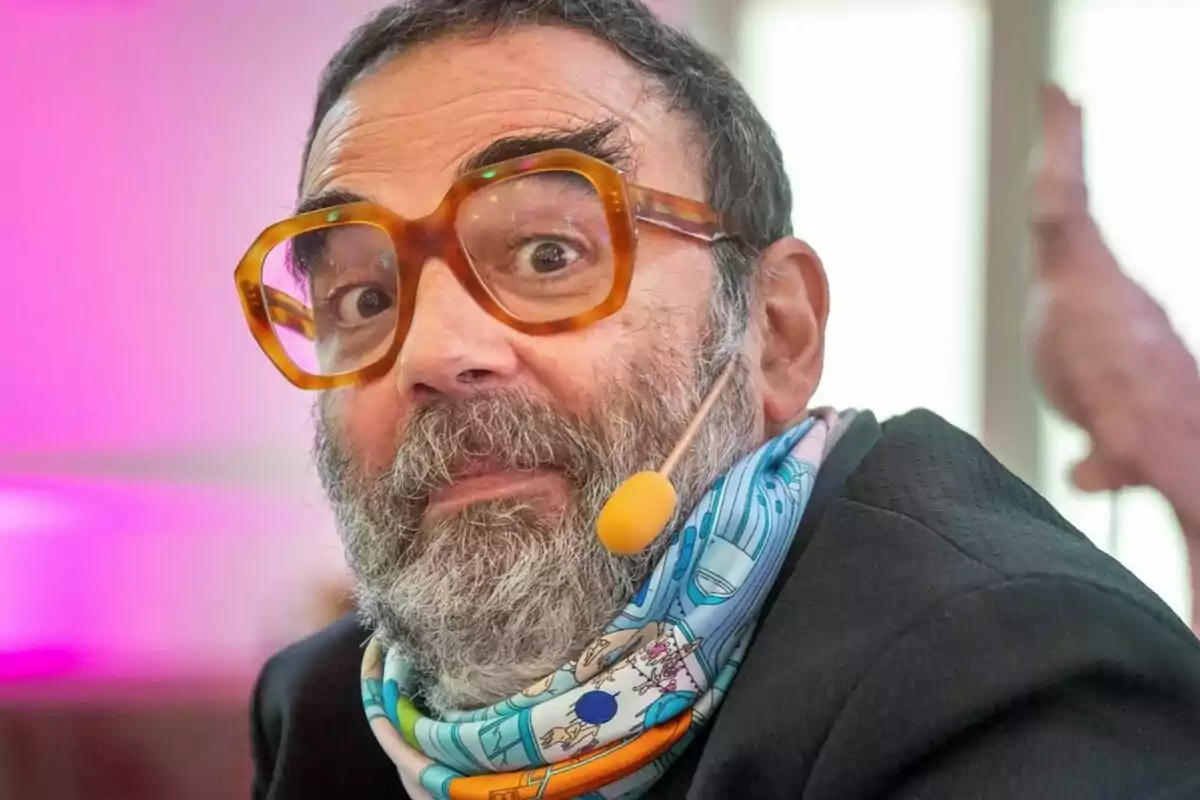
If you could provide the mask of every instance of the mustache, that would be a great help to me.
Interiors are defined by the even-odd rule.
[[[374,479],[354,474],[353,460],[341,453],[337,472],[359,486],[371,483],[395,499],[423,505],[432,492],[468,475],[486,471],[530,472],[548,469],[558,470],[575,486],[592,475],[606,452],[611,452],[613,443],[596,420],[583,418],[521,392],[493,392],[467,398],[437,401],[414,409],[406,423],[391,464]],[[328,464],[335,446],[323,420],[318,443],[318,460]]]

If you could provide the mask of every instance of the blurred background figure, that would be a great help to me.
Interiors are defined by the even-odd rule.
[[[0,798],[221,798],[247,795],[247,698],[254,673],[268,652],[319,627],[348,608],[340,551],[304,447],[311,408],[264,365],[245,333],[230,275],[245,246],[266,223],[289,213],[317,72],[326,56],[377,2],[301,3],[267,0],[52,2],[12,0],[0,5],[0,164],[7,186],[0,198],[0,761]],[[1189,99],[1200,64],[1200,4],[1170,0],[702,0],[658,2],[659,11],[730,61],[780,138],[796,193],[795,229],[823,253],[839,298],[829,325],[829,365],[817,402],[869,404],[881,417],[925,405],[973,434],[1187,619],[1192,614],[1182,527],[1187,473],[1178,443],[1194,423],[1164,420],[1133,391],[1114,394],[1134,409],[1117,416],[1159,426],[1131,451],[1120,425],[1110,446],[1097,406],[1073,382],[1052,397],[1082,429],[1040,403],[1024,320],[1033,279],[1094,268],[1049,269],[1045,219],[1031,239],[1027,159],[1042,135],[1039,85],[1054,78],[1088,111],[1081,120],[1063,103],[1051,109],[1074,128],[1050,187],[1074,188],[1034,213],[1077,219],[1082,161],[1087,164],[1086,229],[1103,230],[1123,269],[1093,239],[1087,252],[1102,273],[1127,275],[1158,301],[1184,345],[1200,348],[1200,278],[1192,234],[1200,201],[1200,119]],[[1069,331],[1041,339],[1052,374],[1063,370]],[[1072,468],[1094,450],[1103,455],[1076,474],[1085,490],[1123,486],[1119,504],[1075,486]]]
[[[1200,440],[1200,369],[1160,304],[1122,270],[1091,215],[1084,169],[1082,111],[1058,86],[1045,89],[1042,107],[1044,134],[1034,165],[1031,217],[1036,252],[1030,311],[1036,372],[1052,405],[1090,437],[1091,451],[1072,469],[1072,482],[1083,492],[1114,492],[1134,486],[1159,490],[1176,513],[1191,554],[1193,584],[1200,575]],[[1200,624],[1200,592],[1193,591],[1193,624]],[[1119,532],[1119,519],[1112,522],[1114,532]]]

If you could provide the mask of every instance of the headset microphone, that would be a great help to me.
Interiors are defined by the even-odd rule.
[[[736,364],[736,358],[731,360],[716,380],[673,450],[658,471],[642,471],[628,478],[613,492],[597,518],[596,531],[599,540],[610,552],[620,555],[633,555],[643,550],[660,535],[673,516],[677,502],[677,494],[670,480],[670,476],[731,378]]]

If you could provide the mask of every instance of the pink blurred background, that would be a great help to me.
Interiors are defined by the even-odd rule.
[[[270,652],[321,623],[319,588],[339,574],[341,557],[308,462],[309,397],[291,390],[270,368],[249,338],[233,288],[232,267],[261,227],[289,212],[318,71],[349,30],[377,2],[169,2],[165,0],[0,2],[0,277],[0,761],[0,797],[236,797],[248,794],[248,696],[255,672]]]
[[[376,2],[314,3],[249,3],[111,2],[25,2],[0,6],[0,96],[6,119],[0,134],[5,190],[0,196],[0,265],[4,280],[0,342],[0,676],[34,678],[42,670],[92,677],[164,678],[219,675],[241,680],[282,631],[271,631],[270,608],[283,609],[309,576],[337,569],[337,550],[307,464],[309,397],[291,390],[271,371],[247,335],[231,279],[233,265],[261,226],[288,213],[317,73],[349,28]]]

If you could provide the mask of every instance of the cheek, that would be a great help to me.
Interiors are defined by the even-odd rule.
[[[711,249],[690,239],[647,226],[642,226],[629,300],[647,308],[665,308],[679,310],[695,310],[708,298],[713,281],[714,271]]]
[[[607,388],[620,381],[627,370],[621,331],[612,318],[580,332],[546,337],[528,337],[515,345],[521,360],[530,374],[533,390],[545,392],[554,402],[573,414],[585,415],[597,405]]]
[[[343,390],[330,399],[326,417],[336,436],[339,444],[367,476],[374,476],[390,465],[394,457],[403,421],[402,411],[398,406],[396,389],[385,382],[377,382],[366,386]]]
[[[657,259],[635,276],[627,302],[619,313],[578,333],[555,336],[526,338],[517,346],[536,383],[544,386],[557,401],[575,413],[585,413],[597,407],[615,387],[628,386],[636,370],[653,381],[666,386],[690,377],[694,357],[708,318],[708,284],[711,271],[705,271],[705,264],[696,265],[694,254],[676,253],[670,257]]]
[[[628,314],[624,321],[628,334],[644,339],[644,348],[650,351],[659,350],[666,354],[674,355],[694,353],[705,334],[710,320],[710,307],[713,270],[708,252],[676,237],[652,235],[645,237],[639,248],[638,264],[642,266],[635,270],[629,298],[624,309]]]

